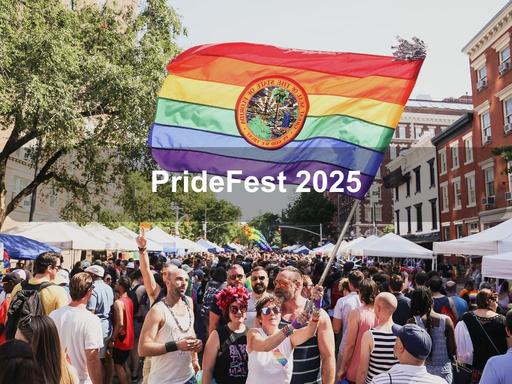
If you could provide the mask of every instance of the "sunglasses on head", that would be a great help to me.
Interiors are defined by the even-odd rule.
[[[261,309],[261,313],[264,315],[268,315],[272,312],[276,315],[281,313],[281,311],[279,307],[275,306],[273,307],[264,307]]]
[[[242,274],[238,274],[234,275],[230,275],[229,278],[233,280],[239,279],[237,280],[239,280],[243,279],[244,275]]]
[[[230,312],[233,314],[237,314],[238,312],[242,313],[246,313],[247,311],[247,306],[230,306]]]

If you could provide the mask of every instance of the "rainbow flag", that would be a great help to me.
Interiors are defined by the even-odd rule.
[[[340,186],[347,186],[347,171],[360,171],[361,190],[354,192],[344,192],[357,198],[363,197],[373,181],[416,80],[423,60],[396,60],[391,56],[330,52],[318,52],[279,48],[271,46],[245,43],[226,43],[194,47],[180,54],[167,65],[168,75],[159,94],[155,120],[149,135],[149,144],[154,159],[164,170],[199,172],[206,170],[209,174],[226,175],[228,170],[242,170],[244,176],[276,176],[283,170],[289,184],[299,184],[302,178],[296,174],[302,169],[310,172],[323,171],[329,176],[335,170],[343,172],[345,177]],[[337,178],[329,178],[329,184],[336,182]]]
[[[269,251],[273,251],[270,245],[267,241],[264,235],[257,229],[246,224],[242,228],[245,234],[248,238],[250,240],[255,242],[261,249]]]

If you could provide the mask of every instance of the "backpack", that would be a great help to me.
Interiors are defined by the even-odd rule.
[[[136,294],[136,290],[143,284],[139,284],[129,290],[127,294],[130,299],[132,300],[133,306],[133,313],[134,315],[137,314],[141,303],[139,301]],[[142,297],[141,300],[142,302]]]
[[[15,295],[10,304],[8,311],[8,316],[5,328],[6,336],[7,340],[14,338],[19,322],[31,316],[38,315],[44,315],[44,310],[40,296],[40,291],[55,284],[49,282],[45,282],[35,285],[30,284],[26,281],[21,283],[21,290]]]

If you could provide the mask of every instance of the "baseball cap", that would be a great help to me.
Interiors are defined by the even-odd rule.
[[[103,267],[97,265],[93,265],[88,267],[84,271],[100,277],[103,278],[104,274],[104,270]]]
[[[60,285],[61,284],[69,285],[69,273],[65,269],[61,269],[57,272],[56,281],[53,281]]]
[[[170,262],[171,263],[177,266],[177,267],[181,267],[181,263],[182,264],[180,260],[176,259],[171,259]]]
[[[25,270],[21,269],[15,269],[17,270],[13,270],[12,273],[16,274],[20,279],[21,280],[26,280],[27,278],[27,276]]]
[[[190,273],[193,270],[191,266],[190,268],[190,266],[186,264],[182,264],[181,266],[181,270],[182,268],[186,273]]]
[[[135,267],[134,262],[128,262],[126,266],[127,269],[134,269]]]
[[[82,260],[80,264],[80,267],[85,270],[87,268],[92,264],[87,260]]]
[[[407,352],[416,358],[422,360],[426,360],[431,351],[432,345],[432,341],[430,336],[426,330],[415,324],[408,324],[401,326],[395,324],[392,328],[393,334],[399,338]]]
[[[15,284],[17,284],[21,282],[22,280],[17,273],[13,272],[9,272],[11,273],[8,273],[4,276],[3,277],[1,281],[4,283],[7,282],[11,282]]]

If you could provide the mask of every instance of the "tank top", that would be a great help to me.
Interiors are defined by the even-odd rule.
[[[431,328],[432,350],[430,357],[426,360],[426,365],[438,366],[442,366],[446,364],[450,364],[450,360],[448,352],[447,343],[447,339],[445,334],[446,324],[446,315],[440,315],[440,320],[439,325]],[[420,316],[414,316],[415,319],[418,325],[425,329],[427,329],[423,321]]]
[[[125,326],[124,334],[118,336],[114,343],[114,347],[121,350],[127,351],[133,349],[134,345],[134,337],[133,314],[133,302],[129,297],[125,296],[118,299],[122,301],[124,306],[123,319]]]
[[[375,326],[377,322],[373,308],[371,309],[365,306],[357,309],[360,315],[358,331],[355,345],[354,349],[347,372],[347,380],[356,382],[357,371],[359,364],[360,358],[361,344],[361,340],[364,333]]]
[[[186,382],[194,376],[194,371],[192,365],[191,353],[187,351],[176,351],[157,356],[151,356],[151,368],[148,380],[148,384],[182,384]],[[166,304],[161,301],[154,305],[164,314],[164,324],[157,334],[156,341],[160,343],[165,343],[169,341],[177,341],[187,336],[193,336],[193,323],[186,334],[180,331]],[[189,322],[188,310],[184,314],[180,316],[176,315],[176,319],[183,328],[187,327]],[[184,304],[189,305],[188,298]]]
[[[220,349],[216,359],[213,377],[218,384],[245,384],[248,372],[248,359],[246,347],[247,343],[247,329],[242,333],[235,333],[231,331],[227,325],[218,329]],[[226,346],[226,342],[229,343],[229,347],[222,349]]]
[[[293,348],[288,336],[279,346],[272,351],[264,352],[252,351],[248,353],[248,376],[245,384],[260,384],[264,383],[289,384],[292,376],[294,361],[292,352]],[[267,337],[263,329],[257,327],[257,330],[262,336]]]
[[[370,383],[374,376],[387,371],[394,365],[398,363],[394,353],[394,348],[396,340],[396,336],[391,332],[385,332],[372,329],[370,330],[373,340],[373,348],[370,354],[367,377],[366,378],[366,383]]]
[[[321,362],[317,336],[315,335],[302,344],[295,347],[293,354],[293,358],[294,362],[293,367],[293,375],[291,380],[291,384],[317,383],[321,383]],[[284,327],[285,325],[291,323],[281,319],[280,327]]]

